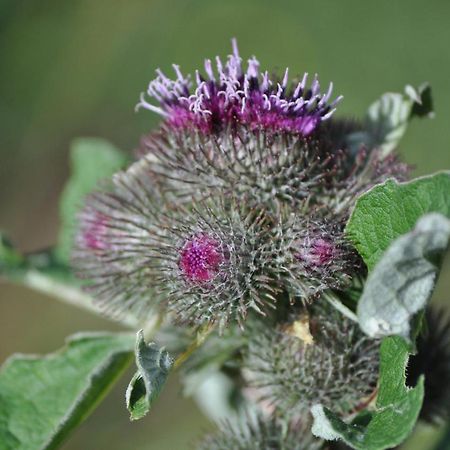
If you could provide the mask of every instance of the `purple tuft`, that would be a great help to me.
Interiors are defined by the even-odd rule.
[[[190,282],[201,283],[210,282],[216,276],[219,271],[220,266],[224,259],[220,244],[217,240],[205,234],[200,234],[186,241],[181,251],[179,263],[179,267],[185,279]]]
[[[304,244],[300,249],[296,256],[300,260],[307,266],[312,267],[322,267],[331,264],[335,258],[339,256],[339,251],[331,240],[323,237],[320,237],[310,240],[307,245]]]
[[[253,130],[262,129],[276,132],[280,131],[289,132],[306,136],[312,133],[319,123],[329,118],[333,113],[336,105],[342,97],[330,102],[332,91],[332,82],[325,94],[321,94],[317,75],[313,80],[311,86],[307,87],[307,74],[295,85],[289,86],[287,68],[281,83],[270,79],[267,71],[260,73],[258,60],[254,57],[249,60],[246,72],[242,69],[242,60],[239,54],[236,41],[233,39],[233,53],[225,64],[217,57],[215,74],[210,60],[205,60],[206,77],[196,72],[195,83],[191,82],[189,77],[184,77],[177,66],[173,65],[177,78],[172,81],[158,69],[156,79],[150,82],[147,94],[159,102],[159,107],[147,102],[144,92],[136,108],[142,107],[162,115],[170,126],[175,129],[192,129],[207,133],[220,131],[228,126],[235,127],[241,123]]]
[[[108,217],[105,215],[96,211],[94,211],[84,217],[84,226],[81,234],[82,244],[88,249],[95,251],[104,250],[108,248],[106,236],[108,229]]]

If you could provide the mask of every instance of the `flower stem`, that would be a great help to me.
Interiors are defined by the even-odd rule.
[[[101,311],[96,307],[91,297],[78,288],[69,284],[56,280],[36,270],[28,270],[23,275],[20,280],[23,285],[57,299],[63,302],[77,307],[98,315],[101,315]],[[137,319],[131,315],[127,315],[120,319],[121,324],[133,329],[137,329],[139,325]]]

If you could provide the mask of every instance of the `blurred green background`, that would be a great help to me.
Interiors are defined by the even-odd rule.
[[[22,250],[33,250],[54,244],[58,226],[58,197],[68,174],[67,158],[70,141],[77,136],[101,136],[128,152],[136,147],[141,135],[157,124],[159,118],[146,111],[134,114],[134,105],[158,66],[170,72],[170,64],[177,61],[186,73],[202,65],[203,58],[230,53],[230,37],[237,36],[243,58],[254,55],[270,70],[289,66],[291,73],[318,72],[324,85],[333,79],[336,92],[345,95],[338,114],[361,116],[370,102],[386,91],[401,91],[406,83],[430,82],[434,90],[436,119],[413,122],[400,148],[404,159],[417,167],[415,174],[424,174],[450,167],[450,52],[450,2],[443,0],[361,1],[245,0],[130,0],[126,1],[82,0],[0,0],[0,229],[5,230]],[[210,425],[192,402],[181,398],[179,385],[173,379],[150,415],[138,423],[130,424],[124,404],[125,377],[101,406],[64,445],[65,450],[115,449],[182,450]],[[109,323],[22,288],[2,283],[0,287],[0,361],[12,352],[48,352],[60,347],[65,336],[76,331],[118,328]],[[427,430],[407,448],[429,449],[433,433]],[[437,289],[436,298],[444,301],[450,287],[447,269]]]

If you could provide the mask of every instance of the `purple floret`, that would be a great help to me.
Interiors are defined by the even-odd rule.
[[[137,106],[156,112],[164,117],[167,124],[175,129],[199,130],[204,133],[218,132],[228,127],[234,128],[241,123],[253,130],[263,129],[276,132],[280,131],[298,134],[306,136],[312,133],[319,123],[329,118],[335,110],[335,106],[342,97],[330,101],[333,87],[331,82],[325,95],[321,93],[319,83],[316,75],[309,88],[307,84],[308,74],[304,74],[301,81],[293,85],[288,85],[288,72],[287,68],[281,82],[270,79],[268,72],[260,73],[259,62],[254,57],[249,60],[246,73],[242,67],[242,60],[239,54],[236,41],[233,39],[233,53],[224,65],[218,56],[216,62],[216,71],[214,71],[211,60],[205,60],[206,78],[196,70],[195,83],[191,82],[190,77],[184,77],[178,66],[173,65],[177,78],[173,80],[169,79],[161,70],[157,70],[158,77],[149,84],[147,95],[158,101],[161,106],[156,106],[148,102],[144,92]]]

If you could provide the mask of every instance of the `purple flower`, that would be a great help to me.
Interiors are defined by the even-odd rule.
[[[217,274],[220,268],[220,264],[224,261],[225,257],[221,248],[221,244],[214,238],[205,234],[198,234],[185,242],[180,254],[179,266],[184,278],[194,283],[201,283],[210,282]]]
[[[81,219],[84,226],[79,236],[81,242],[80,244],[93,251],[97,251],[106,250],[108,243],[107,235],[108,231],[108,218],[105,214],[95,211],[86,211],[83,212]]]
[[[306,266],[315,267],[321,267],[329,265],[338,255],[339,251],[334,244],[331,239],[324,237],[318,237],[316,238],[310,239],[308,243],[303,243],[303,244],[296,256],[298,260],[302,261]]]
[[[184,76],[177,65],[173,66],[177,77],[174,81],[168,78],[161,70],[157,70],[158,77],[150,83],[146,94],[159,102],[160,107],[148,102],[143,92],[136,108],[142,107],[160,114],[171,128],[185,130],[197,130],[203,133],[219,132],[229,127],[234,129],[241,124],[252,130],[264,129],[274,132],[287,132],[306,136],[311,134],[319,123],[329,118],[333,113],[336,105],[342,97],[338,97],[330,102],[333,86],[331,82],[325,95],[320,92],[320,86],[316,76],[309,87],[307,86],[308,74],[304,74],[302,80],[295,84],[288,84],[288,68],[280,82],[270,78],[268,72],[260,72],[258,60],[253,57],[249,60],[247,70],[243,69],[237,46],[236,40],[233,40],[233,53],[224,65],[217,56],[215,72],[211,60],[205,60],[206,77],[196,71],[195,83],[191,82],[189,77]]]

